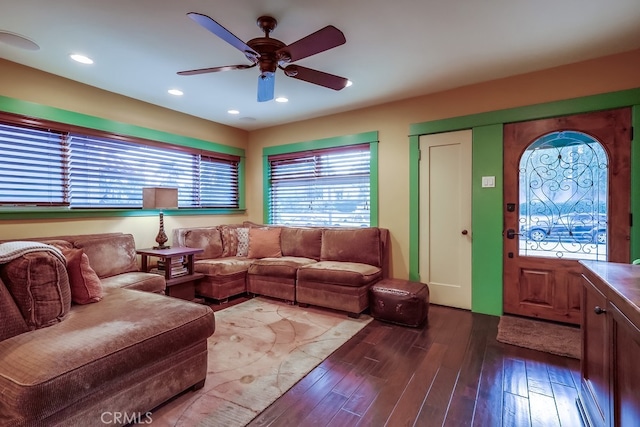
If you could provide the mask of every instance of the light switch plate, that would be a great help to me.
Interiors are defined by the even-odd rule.
[[[482,187],[485,188],[491,188],[495,187],[495,176],[483,176],[482,179]]]

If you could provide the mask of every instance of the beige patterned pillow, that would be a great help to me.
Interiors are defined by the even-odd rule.
[[[248,255],[249,247],[249,228],[238,228],[236,231],[238,240],[236,256],[246,257]]]

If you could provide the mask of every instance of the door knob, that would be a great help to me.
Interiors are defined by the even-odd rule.
[[[594,313],[597,315],[598,315],[602,314],[606,312],[606,309],[601,308],[600,306],[596,306],[594,309]]]
[[[463,235],[467,235],[468,233],[469,232],[465,229],[466,230],[462,230],[461,234]]]

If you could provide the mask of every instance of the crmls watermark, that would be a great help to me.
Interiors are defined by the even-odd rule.
[[[151,412],[133,412],[131,413],[114,411],[116,412],[107,412],[102,412],[100,419],[103,424],[113,424],[124,425],[136,423],[137,424],[151,424],[153,421]]]

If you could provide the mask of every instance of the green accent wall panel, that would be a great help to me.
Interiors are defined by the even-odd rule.
[[[503,203],[503,126],[498,124],[476,127],[473,130],[472,177],[472,311],[492,315],[501,315],[503,303],[502,293],[503,285],[502,269],[503,257],[503,239],[502,235],[503,221],[502,209]],[[483,176],[495,176],[495,188],[485,188],[481,186]]]

